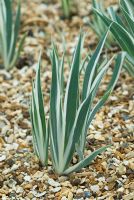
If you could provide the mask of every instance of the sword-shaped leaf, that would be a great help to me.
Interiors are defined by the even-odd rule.
[[[112,77],[110,82],[109,83],[107,88],[103,96],[95,106],[92,110],[90,115],[88,119],[87,126],[88,128],[92,120],[97,112],[104,104],[108,98],[114,88],[115,85],[118,79],[120,72],[121,69],[123,64],[124,58],[125,60],[126,53],[122,52],[124,53],[121,53],[117,56],[115,65]]]
[[[10,70],[14,67],[19,55],[21,50],[22,50],[23,45],[26,35],[23,36],[19,43],[18,48],[16,48],[17,44],[17,41],[19,33],[20,21],[21,9],[20,0],[19,0],[17,9],[16,14],[16,15],[14,18],[12,2],[11,0],[3,0],[1,1],[0,2],[0,55],[2,59],[3,64],[6,69],[6,70]],[[14,19],[15,17],[15,21]]]
[[[100,83],[102,79],[113,59],[113,57],[107,64],[100,72],[96,78],[95,79],[94,84],[93,84],[90,92],[84,101],[83,101],[78,110],[74,123],[73,131],[71,132],[67,147],[66,148],[65,157],[67,161],[68,164],[69,160],[70,158],[71,160],[71,155],[74,153],[75,149],[75,144],[77,144],[80,137],[84,137],[83,138],[84,141],[79,141],[82,142],[84,145],[87,131],[87,129],[85,129],[87,121],[87,118],[89,114],[91,108],[90,105],[93,97],[92,94],[93,94],[95,89],[95,93],[98,88]],[[84,147],[82,147],[81,152],[83,152]]]
[[[57,62],[57,57],[56,52],[54,47],[53,46],[52,61],[52,77],[51,90],[50,107],[50,115],[51,133],[51,145],[53,149],[52,151],[53,153],[53,155],[52,155],[54,163],[58,163],[63,161],[61,161],[62,153],[62,148],[64,148],[62,141],[63,134],[62,129],[62,109],[61,104],[62,106],[61,99],[61,91],[60,82],[59,69],[59,65],[58,67],[59,62]],[[58,169],[58,166],[57,167]]]
[[[91,153],[92,154],[88,156],[81,161],[74,165],[75,166],[70,167],[62,173],[64,174],[62,175],[66,175],[69,174],[73,172],[76,172],[80,170],[90,164],[96,157],[98,155],[105,151],[108,147],[110,147],[110,145],[108,146],[102,147],[95,151]]]
[[[79,85],[79,79],[80,63],[81,59],[82,41],[82,36],[83,38],[82,32],[79,37],[78,43],[75,49],[75,50],[71,66],[71,72],[70,72],[66,88],[64,104],[64,108],[65,132],[65,141],[67,142],[75,119],[77,108],[78,97]]]
[[[88,63],[87,68],[86,66],[85,76],[83,84],[83,88],[82,99],[83,101],[87,96],[90,91],[90,89],[94,76],[97,64],[98,64],[98,61],[100,57],[100,55],[104,46],[108,33],[108,31],[107,31],[102,38],[99,43],[96,49],[89,62]]]
[[[4,0],[6,13],[6,32],[7,46],[7,52],[10,51],[11,46],[10,46],[12,38],[12,32],[13,34],[12,29],[12,8],[11,1],[9,0]]]
[[[35,83],[33,86],[32,96],[31,111],[31,116],[32,126],[33,132],[32,130],[33,136],[33,141],[35,149],[35,151],[40,159],[43,165],[45,165],[47,164],[48,150],[48,143],[49,139],[48,132],[46,126],[46,121],[44,108],[43,97],[41,88],[40,73],[40,57],[39,59],[36,71],[36,76]]]
[[[100,11],[94,9],[96,12],[101,18],[105,23],[108,27],[111,23],[110,29],[113,34],[121,47],[122,49],[123,47],[123,50],[128,52],[132,57],[133,55],[133,53],[132,53],[134,50],[134,39],[129,32],[126,31],[121,25],[116,22],[113,22],[113,21],[109,19],[105,16],[99,12]]]
[[[121,3],[121,9],[129,26],[129,30],[130,29],[133,36],[134,38],[134,18],[132,14],[131,15],[131,10],[129,2],[120,1],[125,3],[122,5]],[[129,12],[127,12],[128,9]]]
[[[9,58],[10,56],[10,63],[12,61],[15,53],[16,45],[18,37],[20,25],[20,21],[21,9],[21,5],[19,0],[17,11],[16,16],[16,17],[14,25],[15,26],[11,28],[14,28],[14,31],[12,33],[12,41],[10,47]],[[26,36],[24,36],[23,42],[24,44],[24,40]],[[22,49],[22,48],[23,47],[19,48]]]
[[[109,8],[109,11],[111,18],[110,20],[107,16],[100,12],[100,10],[94,9],[94,11],[107,26],[111,25],[110,29],[115,38],[122,49],[127,52],[127,53],[131,59],[127,59],[127,56],[126,58],[126,62],[131,62],[127,65],[125,62],[124,68],[134,77],[134,72],[133,74],[134,68],[134,63],[130,61],[133,60],[134,60],[134,23],[134,2],[129,0],[128,1],[122,0],[120,2],[120,6],[125,19],[128,25],[128,27],[123,21],[115,12],[112,8]],[[129,68],[130,66],[130,70]]]

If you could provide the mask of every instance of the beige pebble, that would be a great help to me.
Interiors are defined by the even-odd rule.
[[[123,165],[121,163],[117,169],[117,172],[121,175],[125,174],[126,172],[126,167]]]
[[[134,151],[130,151],[128,154],[127,153],[125,157],[128,159],[134,158]]]
[[[68,200],[73,200],[73,193],[71,192],[69,192],[68,196]]]

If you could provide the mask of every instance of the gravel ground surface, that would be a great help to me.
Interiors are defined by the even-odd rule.
[[[80,199],[117,200],[123,199],[128,200],[134,199],[134,107],[134,81],[123,69],[114,91],[105,105],[97,114],[90,127],[87,139],[87,147],[85,151],[85,155],[98,148],[104,145],[112,143],[112,146],[104,153],[96,158],[91,165],[77,173],[74,173],[68,176],[58,176],[54,173],[50,159],[48,168],[43,168],[36,157],[33,152],[30,117],[29,116],[29,108],[31,92],[31,83],[35,76],[35,68],[40,49],[42,48],[42,86],[44,93],[45,110],[48,112],[49,107],[49,97],[51,78],[51,67],[48,55],[52,40],[56,41],[60,53],[63,49],[62,42],[63,40],[62,33],[66,40],[67,54],[71,55],[74,49],[79,31],[81,26],[87,32],[87,36],[85,40],[84,53],[85,55],[91,47],[93,50],[97,41],[95,35],[92,31],[87,23],[91,16],[91,5],[89,0],[80,1],[79,4],[77,15],[74,14],[70,20],[64,20],[60,7],[60,2],[54,1],[42,0],[25,1],[22,2],[22,20],[21,33],[28,31],[28,35],[26,39],[25,46],[17,65],[17,68],[15,68],[9,73],[4,70],[0,70],[0,199],[5,200],[34,200],[38,199],[45,200],[45,199],[66,200]],[[105,88],[111,74],[111,68],[106,76],[96,100],[97,100]],[[109,5],[117,2],[112,0],[105,3]],[[76,163],[78,159],[74,157],[72,163]],[[66,67],[66,75],[67,77],[69,67]],[[114,49],[109,49],[111,55]]]

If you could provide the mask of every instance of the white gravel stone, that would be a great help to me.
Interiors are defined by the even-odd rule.
[[[76,194],[82,194],[83,192],[83,190],[82,189],[78,189],[76,192]]]
[[[16,193],[22,193],[24,191],[22,187],[18,186],[16,190]]]
[[[44,174],[44,172],[37,171],[33,176],[33,177],[35,180],[38,179],[42,178]]]
[[[8,151],[13,150],[17,150],[17,149],[19,145],[20,144],[14,143],[10,144],[5,144],[6,149],[5,147],[5,149]]]
[[[8,169],[3,170],[2,174],[6,174],[5,175],[13,171],[17,170],[20,166],[18,163],[18,165],[14,164],[11,168],[6,168]]]
[[[54,187],[59,187],[60,185],[61,184],[57,182],[50,178],[48,180],[48,184]]]
[[[68,199],[64,196],[60,199],[62,200],[66,200]]]
[[[31,177],[27,175],[24,177],[24,179],[25,181],[30,182],[31,181]]]
[[[125,166],[128,166],[129,162],[126,160],[124,160],[123,163]]]
[[[2,200],[7,200],[7,197],[3,195],[2,196]]]
[[[9,168],[4,170],[3,170],[2,174],[6,175],[7,174],[12,170]]]
[[[105,186],[104,189],[108,191],[108,186]]]
[[[103,182],[107,181],[105,179],[105,177],[101,177],[97,179],[99,180],[97,181]]]
[[[99,188],[100,189],[98,185],[94,185],[90,187],[91,191],[95,193],[99,192]]]
[[[36,191],[32,191],[32,193],[35,197],[39,198],[45,195],[46,193],[46,191],[45,191],[41,193],[37,193]]]
[[[0,155],[0,162],[5,160],[6,159],[6,155]]]
[[[17,170],[20,166],[20,164],[16,165],[18,164],[14,164],[11,169],[11,171]]]
[[[53,193],[56,193],[60,191],[61,189],[61,187],[57,187],[51,190]]]
[[[7,185],[11,188],[12,188],[18,183],[13,179],[11,179],[9,180]]]

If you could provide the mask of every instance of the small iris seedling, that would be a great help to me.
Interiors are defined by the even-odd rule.
[[[69,18],[71,16],[73,4],[72,0],[61,0],[62,7],[63,13],[65,18]]]
[[[105,24],[100,18],[94,11],[94,9],[96,9],[100,11],[102,13],[107,16],[109,16],[108,10],[107,12],[104,7],[104,2],[103,0],[99,1],[101,0],[92,0],[93,16],[92,20],[89,24],[90,26],[97,35],[99,39],[100,38],[101,38],[104,33],[107,29],[107,26]],[[112,44],[114,43],[114,39],[112,35],[113,34],[109,34],[107,39],[106,44],[108,47]]]
[[[108,26],[111,24],[110,30],[122,49],[127,52],[126,58],[126,62],[124,66],[130,74],[134,77],[134,1],[132,0],[120,0],[120,6],[122,13],[124,17],[124,20],[122,20],[122,18],[116,14],[116,13],[111,6],[109,9],[109,11],[111,18],[109,18],[103,13],[99,10],[98,9],[94,9],[94,10],[100,19]]]
[[[18,45],[18,48],[16,48],[20,24],[20,14],[21,16],[20,10],[21,10],[19,1],[16,15],[15,20],[14,22],[13,17],[12,9],[11,0],[1,0],[0,3],[0,57],[2,58],[3,64],[6,70],[9,70],[13,68],[17,60],[23,45],[26,34],[23,36]]]
[[[32,97],[31,106],[31,116],[33,139],[33,143],[36,155],[38,156],[43,165],[47,165],[48,145],[50,148],[50,153],[52,161],[53,166],[57,174],[66,175],[75,171],[78,171],[82,168],[90,164],[95,158],[99,154],[106,150],[108,146],[104,146],[93,152],[88,156],[84,158],[84,152],[87,132],[90,124],[96,113],[104,104],[108,98],[112,91],[115,85],[119,75],[120,71],[126,53],[121,53],[117,56],[114,67],[112,77],[103,95],[98,102],[94,106],[94,99],[95,97],[101,82],[113,59],[108,60],[106,64],[98,68],[98,62],[104,45],[107,37],[108,32],[106,32],[99,43],[94,53],[91,57],[87,59],[86,69],[82,69],[81,60],[83,41],[84,41],[82,32],[80,35],[73,56],[71,64],[70,71],[67,83],[65,88],[63,71],[64,69],[64,54],[60,60],[56,47],[54,45],[50,56],[52,64],[52,77],[50,98],[50,102],[49,119],[46,118],[44,110],[43,98],[42,94],[40,76],[40,58],[37,66],[36,73],[35,83],[33,85]],[[76,165],[71,165],[71,162],[75,152],[79,157],[79,161]],[[81,74],[84,75],[83,80],[83,86],[81,90],[79,82]]]
[[[62,6],[63,12],[65,17],[68,18],[70,15],[70,0],[61,0],[62,4]]]

